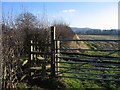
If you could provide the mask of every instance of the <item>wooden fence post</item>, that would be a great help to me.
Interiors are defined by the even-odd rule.
[[[42,77],[45,78],[46,76],[46,61],[44,60],[42,60]]]
[[[55,77],[55,27],[53,25],[51,28],[51,55],[52,53],[51,58],[51,77]]]
[[[59,51],[60,47],[60,41],[58,39],[56,42],[56,63],[57,61],[56,65],[57,69],[56,67],[57,75],[59,74],[59,67],[58,69],[59,65],[59,58],[58,58],[60,55],[60,49]]]
[[[28,43],[28,62],[32,61],[31,60],[31,45],[32,41],[31,40],[31,36],[30,35],[26,37],[28,37],[28,41],[27,39]]]

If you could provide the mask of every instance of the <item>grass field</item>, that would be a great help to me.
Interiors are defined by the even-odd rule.
[[[90,48],[95,49],[119,49],[119,43],[113,42],[86,42],[86,43]],[[120,37],[116,35],[117,36],[112,35],[114,36],[110,35],[112,36],[108,35],[79,35],[80,39],[94,40],[119,40],[120,38]]]
[[[78,88],[85,89],[90,88],[90,90],[95,89],[100,89],[100,90],[109,88],[110,89],[117,89],[119,90],[120,87],[119,82],[110,81],[106,82],[108,81],[95,81],[83,80],[83,81],[79,79],[73,79],[67,78],[63,78],[62,81],[63,84],[64,82],[65,87],[70,88]],[[106,74],[104,75],[109,74],[107,75],[112,74],[119,74],[119,71],[117,71],[117,72],[113,70],[114,71],[104,70],[103,71],[97,70],[81,70],[65,68],[61,68],[60,70],[61,72],[65,72],[65,73],[62,74],[65,76],[72,76],[82,78],[80,77],[89,78],[93,78],[93,79],[97,77],[97,78],[101,78],[102,77],[101,74]],[[120,49],[118,47],[118,43],[114,42],[85,42],[90,48],[91,49],[114,49],[112,50],[116,49]],[[79,35],[80,39],[86,39],[89,40],[87,39],[97,40],[95,39],[100,40],[119,40],[119,37],[117,36],[113,36],[97,35]],[[92,64],[87,64],[87,63],[82,66],[81,64],[70,64],[62,63],[64,64],[59,64],[64,67],[65,66],[72,68],[70,67],[74,67],[78,68],[76,67],[95,68],[99,68],[97,67],[101,68],[105,66],[107,67],[107,65],[105,65],[99,66],[99,63],[96,63],[96,65]],[[113,54],[108,54],[111,52],[90,51],[84,51],[86,52],[81,52],[82,54],[95,55],[106,56],[104,55],[108,56],[107,55],[111,56],[115,56],[119,57],[120,55],[119,56],[118,52]],[[119,70],[120,68],[119,66],[115,66],[110,63],[110,67],[111,67],[116,70]],[[104,77],[103,75],[104,78],[113,79],[119,79],[118,77],[106,76]],[[79,56],[74,55],[70,56],[68,54],[68,57],[76,57],[80,59],[84,58],[83,57],[82,55],[82,58]],[[109,62],[110,61],[117,62],[118,64],[119,60],[105,60]],[[63,62],[72,62],[74,61],[68,60],[63,60]],[[79,73],[81,74],[71,74],[66,72],[71,72]],[[92,73],[91,74],[91,75],[88,74]],[[62,61],[61,59],[60,61]],[[109,67],[109,64],[108,65]]]
[[[60,88],[67,89],[73,88],[74,89],[80,89],[84,90],[88,89],[93,90],[93,89],[95,90],[100,89],[100,90],[109,88],[110,89],[120,89],[120,82],[108,81],[97,81],[87,80],[83,80],[72,78],[42,78],[40,81],[40,78],[34,79],[33,80],[31,76],[31,78],[30,85],[27,86],[35,85],[36,87],[43,88],[51,89],[51,90],[55,89],[59,90]],[[97,68],[101,67],[100,65],[96,63],[94,64],[88,64],[85,62],[87,64],[81,65],[83,64],[76,64],[60,63],[60,66],[75,67],[74,69],[64,68],[62,68],[58,69],[62,72],[70,72],[81,73],[79,74],[63,73],[60,75],[68,76],[72,76],[80,78],[82,77],[83,78],[101,78],[116,79],[120,79],[118,76],[112,77],[111,74],[115,74],[119,75],[119,71],[117,71],[111,70],[113,71],[105,70],[85,70],[77,69],[77,67],[86,68]],[[90,48],[91,49],[118,49],[118,44],[113,42],[110,43],[106,42],[93,42],[95,43],[89,42],[85,42]],[[80,39],[89,39],[110,40],[117,40],[119,39],[118,36],[114,36],[96,35],[79,35]],[[107,55],[110,53],[108,52],[102,52],[87,51],[83,52],[79,52],[83,54],[94,55],[99,55],[104,56],[102,55]],[[82,56],[78,55],[69,55],[66,57],[76,57],[82,60],[82,59],[86,59]],[[60,59],[61,62],[70,62],[77,63],[71,60]],[[106,64],[112,68],[118,70],[120,67],[120,66],[113,66]],[[112,56],[119,56],[118,52],[113,54],[110,55]],[[21,86],[27,87],[26,84],[26,83]],[[36,68],[38,69],[42,69],[41,68],[40,66]],[[32,67],[32,69],[36,69],[35,67]],[[36,75],[37,71],[36,73],[35,72],[33,76]],[[111,60],[105,60],[108,61],[113,61]],[[108,76],[104,76],[107,74],[108,74]],[[116,60],[116,62],[120,62],[118,61]],[[88,57],[85,58],[89,59]],[[95,59],[94,56],[93,59]],[[39,75],[41,74],[39,73],[38,73]],[[80,63],[82,62],[77,62]],[[24,62],[23,65],[25,64]],[[97,75],[98,74],[100,75]],[[102,75],[103,74],[105,75]]]
[[[116,40],[120,39],[120,36],[116,35],[111,36],[113,35],[80,35],[78,36],[82,39],[95,39],[108,40]]]

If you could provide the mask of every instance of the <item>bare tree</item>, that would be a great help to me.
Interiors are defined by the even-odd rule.
[[[20,81],[19,81],[22,76],[24,73],[22,69],[22,65],[20,60],[22,51],[26,51],[27,52],[28,47],[28,43],[30,43],[26,40],[28,40],[30,35],[32,34],[35,35],[36,38],[33,39],[37,39],[40,44],[41,42],[41,50],[45,48],[43,47],[46,42],[44,41],[48,40],[48,37],[47,32],[48,34],[48,29],[46,28],[40,28],[39,25],[40,24],[37,19],[34,15],[28,12],[26,12],[21,14],[16,18],[16,21],[14,21],[14,20],[10,22],[10,24],[8,23],[9,21],[10,20],[6,21],[8,20],[3,19],[2,26],[2,35],[3,33],[2,39],[3,43],[2,41],[3,51],[2,49],[3,57],[3,87],[6,88],[15,88]],[[11,23],[11,22],[12,22],[12,26]]]
[[[27,28],[28,29],[32,29],[36,28],[37,24],[38,26],[38,21],[36,16],[35,16],[31,13],[30,12],[26,12],[21,14],[17,17],[16,22],[16,24],[19,29],[24,29],[22,28],[26,29]]]
[[[12,28],[8,27],[6,27],[3,23],[2,28],[2,32],[3,34],[2,39],[3,43],[2,41],[3,49],[2,51],[3,55],[3,82],[4,80],[3,85],[3,87],[10,88],[15,88],[15,87],[18,82],[17,73],[19,69],[19,64],[20,54],[22,50],[23,44],[24,43],[20,40],[22,39],[21,36],[22,32],[21,34],[20,32],[16,30],[12,30]]]

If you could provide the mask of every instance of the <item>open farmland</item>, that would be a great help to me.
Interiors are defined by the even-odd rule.
[[[112,89],[114,88],[119,90],[120,86],[119,87],[119,82],[115,81],[109,81],[110,79],[114,79],[119,80],[119,77],[117,77],[115,75],[120,75],[119,74],[119,68],[120,70],[119,61],[120,60],[111,58],[112,57],[118,57],[120,56],[119,52],[115,52],[111,50],[119,50],[118,45],[118,43],[116,42],[106,41],[105,43],[104,40],[118,40],[119,40],[118,36],[114,36],[96,35],[79,35],[80,39],[85,40],[103,40],[103,41],[91,42],[93,41],[84,41],[84,43],[88,45],[89,49],[84,51],[83,49],[78,53],[73,53],[67,52],[70,54],[67,54],[61,57],[60,62],[61,60],[60,66],[60,70],[59,72],[65,77],[70,77],[73,79],[68,79],[64,78],[64,82],[70,83],[71,86],[71,87],[76,88],[74,87],[86,89],[88,88],[103,89]],[[89,79],[93,80],[94,81],[84,80],[79,80],[82,78]],[[95,78],[100,79],[102,78],[102,80],[94,80],[97,79]],[[108,79],[108,81],[105,81],[105,79]],[[105,57],[110,57],[108,58],[103,58]],[[96,56],[98,57],[94,57],[94,55]],[[74,83],[71,84],[71,82],[72,82]],[[115,76],[114,78],[113,76],[111,75]],[[115,70],[110,70],[113,69]],[[118,71],[116,71],[117,69]],[[99,51],[100,50],[102,51]],[[110,50],[112,51],[109,51]],[[88,57],[89,56],[91,57]],[[75,79],[76,78],[78,79]]]
[[[78,36],[82,39],[100,39],[104,40],[102,39],[107,40],[116,40],[120,39],[120,36],[116,35],[111,36],[113,35],[80,35]]]
[[[91,42],[87,43],[88,46],[93,49],[118,49],[119,48],[118,45],[119,47],[118,43],[114,42]],[[80,39],[94,40],[119,40],[120,37],[116,35],[117,36],[112,35],[114,36],[110,35],[79,35]]]

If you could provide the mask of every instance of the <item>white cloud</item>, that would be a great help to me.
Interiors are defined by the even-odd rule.
[[[62,10],[62,12],[67,13],[74,12],[78,11],[74,9],[69,9],[67,10]]]

